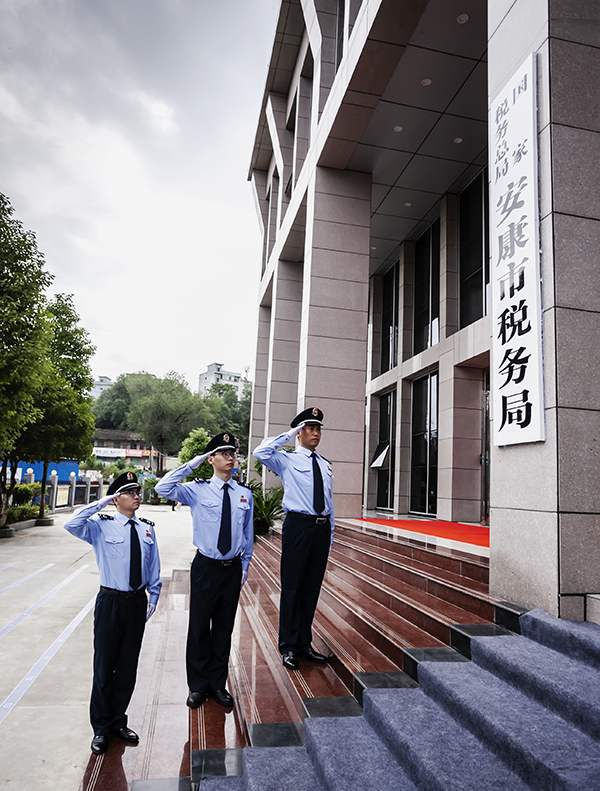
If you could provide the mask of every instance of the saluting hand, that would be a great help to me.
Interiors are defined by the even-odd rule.
[[[193,470],[199,467],[211,454],[210,452],[195,457],[188,462],[188,464]]]
[[[118,495],[114,494],[110,494],[103,497],[99,500],[98,499],[98,504],[103,508],[115,499]]]
[[[294,428],[290,429],[289,433],[288,431],[288,436],[290,440],[294,439],[305,425],[305,422],[302,422],[299,424]]]

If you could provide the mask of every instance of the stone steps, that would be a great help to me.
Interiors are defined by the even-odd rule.
[[[357,717],[312,719],[305,720],[305,747],[249,748],[243,751],[243,777],[203,780],[205,787],[226,791],[339,791],[499,791],[565,789],[569,791],[600,790],[600,743],[586,732],[600,719],[600,678],[592,666],[600,660],[600,627],[588,628],[582,636],[579,624],[559,621],[540,611],[533,612],[525,629],[544,628],[546,641],[554,634],[553,648],[525,636],[472,638],[473,660],[456,663],[422,662],[419,667],[420,689],[367,689],[364,693],[364,715]],[[584,687],[588,689],[587,713],[582,727],[558,714],[554,696],[559,695],[565,715],[571,701],[574,709],[579,709]],[[579,640],[586,645],[585,661],[568,656],[562,649]],[[542,673],[535,670],[536,656]],[[553,683],[561,688],[553,692]]]

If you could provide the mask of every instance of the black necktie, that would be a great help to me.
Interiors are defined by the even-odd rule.
[[[231,510],[229,492],[229,484],[225,483],[223,486],[223,498],[221,520],[219,536],[217,545],[218,551],[224,556],[231,550]]]
[[[315,452],[310,455],[312,456],[313,476],[313,506],[317,514],[322,514],[325,508],[325,504],[323,482],[322,475]]]
[[[140,589],[142,583],[141,562],[141,551],[139,539],[134,520],[129,520],[128,523],[130,526],[130,576],[129,581],[130,587],[134,590]]]

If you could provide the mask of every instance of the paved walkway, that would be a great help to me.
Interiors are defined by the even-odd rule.
[[[92,655],[93,603],[100,583],[92,547],[66,533],[62,526],[68,515],[56,516],[54,527],[21,530],[13,538],[0,541],[0,790],[5,791],[78,791],[90,756],[91,728],[89,722],[89,699],[92,675]],[[161,557],[162,576],[170,579],[173,569],[187,569],[194,553],[189,509],[172,512],[169,506],[141,506],[139,513],[155,522]],[[151,644],[160,631],[161,611],[160,607],[146,629],[145,644]],[[183,708],[183,728],[187,731],[187,710]],[[138,687],[144,688],[144,679],[138,676]],[[136,709],[135,694],[130,710]]]

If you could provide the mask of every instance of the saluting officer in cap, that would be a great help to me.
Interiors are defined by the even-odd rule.
[[[276,437],[265,439],[252,453],[263,464],[281,477],[284,487],[283,507],[287,514],[283,524],[282,542],[279,647],[284,666],[291,671],[298,668],[298,655],[318,664],[326,662],[327,658],[312,648],[312,623],[331,545],[333,540],[334,518],[331,463],[315,452],[321,438],[323,414],[318,407],[310,407],[298,414],[291,422],[291,430]],[[279,448],[293,441],[297,435],[300,445],[294,453],[278,452]]]
[[[135,473],[125,471],[109,485],[106,496],[77,510],[64,526],[69,533],[93,545],[100,574],[100,589],[96,601],[94,619],[94,671],[90,710],[91,722],[94,732],[91,748],[94,753],[101,754],[107,750],[109,734],[113,734],[126,743],[137,744],[140,737],[127,726],[126,710],[134,690],[139,654],[146,622],[155,611],[161,588],[159,557],[153,522],[136,516],[141,500],[141,491]],[[116,514],[99,513],[110,501],[115,503]]]
[[[240,591],[247,578],[253,547],[253,498],[250,489],[231,478],[236,456],[236,440],[231,433],[225,432],[213,438],[207,445],[204,453],[165,475],[155,488],[159,495],[190,505],[193,525],[193,542],[197,549],[191,568],[189,622],[186,655],[187,678],[190,692],[186,704],[191,708],[198,708],[209,693],[221,706],[231,707],[234,700],[226,688],[231,640]],[[197,479],[187,483],[180,482],[207,459],[215,471],[209,480]]]

